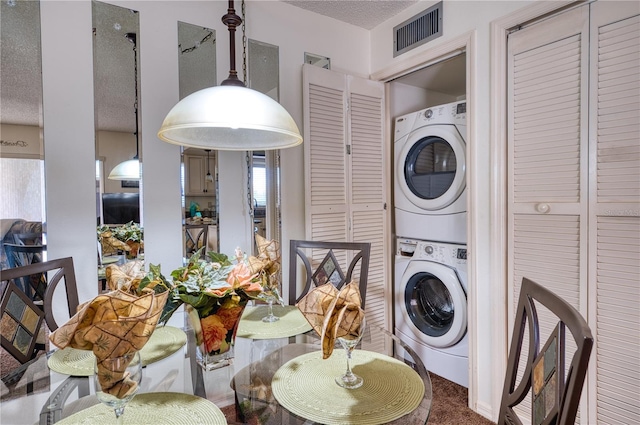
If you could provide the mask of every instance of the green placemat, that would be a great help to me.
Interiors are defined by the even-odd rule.
[[[329,359],[323,360],[321,351],[304,354],[284,364],[275,374],[272,381],[272,391],[277,401],[291,412],[306,419],[329,425],[337,424],[374,425],[386,423],[397,419],[413,411],[421,402],[425,390],[423,381],[415,371],[400,361],[388,356],[364,350],[354,350],[352,358],[352,371],[365,379],[361,388],[349,390],[336,385],[335,378],[346,371],[346,355],[343,349],[336,349]]]
[[[169,356],[182,347],[187,342],[187,336],[181,329],[170,326],[158,326],[140,352],[143,365],[148,365]],[[48,365],[50,369],[58,373],[76,376],[91,376],[94,372],[94,356],[92,351],[77,349],[68,347],[54,352],[48,360]]]
[[[122,417],[124,424],[192,424],[196,425],[207,424],[227,424],[226,418],[220,409],[214,404],[206,399],[191,395],[180,393],[147,393],[136,395],[128,404]],[[61,425],[80,424],[94,425],[101,424],[116,424],[115,412],[104,404],[98,404],[67,417],[56,423]]]
[[[268,308],[266,305],[246,307],[239,324],[236,336],[241,337],[255,339],[265,339],[284,338],[304,333],[312,330],[311,326],[296,306],[288,306],[273,305],[273,314],[281,319],[277,321],[268,323],[262,322],[262,318],[266,316]]]

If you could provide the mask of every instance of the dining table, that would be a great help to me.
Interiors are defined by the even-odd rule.
[[[257,424],[426,424],[431,410],[432,392],[430,377],[421,359],[402,340],[370,319],[360,345],[353,351],[351,362],[353,372],[364,378],[364,384],[358,389],[344,389],[334,382],[346,369],[346,351],[337,343],[330,357],[323,358],[322,344],[318,334],[305,324],[303,316],[295,306],[273,306],[273,313],[282,319],[271,324],[260,320],[267,312],[265,305],[255,305],[246,308],[239,325],[233,349],[233,360],[230,365],[207,371],[199,365],[194,332],[186,315],[176,313],[167,326],[158,326],[141,352],[143,366],[142,381],[138,392],[125,409],[123,424],[161,423],[208,424],[242,423]],[[114,411],[101,404],[95,396],[92,351],[70,349],[58,350],[52,345],[52,349],[24,366],[22,376],[7,384],[3,379],[0,423],[13,425],[28,424],[115,423]]]

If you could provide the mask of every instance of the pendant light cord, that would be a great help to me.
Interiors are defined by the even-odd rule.
[[[247,171],[247,200],[249,217],[253,219],[255,214],[253,200],[253,192],[251,184],[252,182],[252,151],[246,151],[245,156]],[[248,87],[247,80],[248,80],[247,65],[247,47],[246,24],[246,7],[245,0],[242,0],[241,6],[242,20],[242,36],[243,58],[242,68],[243,72],[243,80],[246,88]]]
[[[243,56],[243,62],[242,66],[243,72],[243,80],[245,87],[248,87],[247,82],[247,48],[246,25],[246,7],[245,0],[242,0],[241,12],[242,14],[242,34]]]
[[[134,59],[134,88],[135,92],[134,101],[135,127],[135,131],[134,133],[136,141],[136,156],[132,159],[139,159],[139,135],[138,112],[138,66],[137,43],[137,37],[136,33],[126,33],[125,36],[133,45]]]

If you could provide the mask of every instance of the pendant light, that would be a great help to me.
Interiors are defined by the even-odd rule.
[[[245,86],[238,78],[235,68],[235,30],[243,21],[235,12],[233,0],[229,0],[228,13],[222,17],[222,21],[228,28],[230,36],[230,69],[228,78],[218,86],[200,90],[184,98],[172,108],[166,117],[158,133],[158,137],[165,142],[190,147],[223,150],[266,150],[287,148],[302,144],[302,137],[296,123],[284,107],[268,96]]]
[[[134,59],[134,76],[135,98],[134,102],[135,124],[135,128],[136,154],[133,159],[122,162],[112,169],[108,177],[111,180],[121,180],[140,181],[141,175],[139,157],[139,143],[138,112],[138,89],[137,66],[137,40],[136,33],[126,33],[125,36],[133,45]]]
[[[207,173],[205,179],[208,182],[214,182],[213,177],[210,172],[210,166],[209,155],[211,151],[211,149],[205,149],[205,150],[207,153]]]

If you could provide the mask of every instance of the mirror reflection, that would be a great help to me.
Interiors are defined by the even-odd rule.
[[[4,270],[46,260],[45,224],[46,220],[45,202],[44,159],[42,116],[41,42],[40,23],[40,1],[3,1],[0,5],[0,73],[2,80],[0,98],[0,269]],[[15,383],[24,375],[23,364],[45,353],[50,346],[39,339],[35,343],[28,333],[45,327],[27,320],[43,313],[42,309],[46,279],[35,276],[15,279],[14,283],[0,282],[0,293],[13,304],[2,313],[2,347],[0,353],[0,370],[3,383],[2,400],[14,396]],[[24,306],[23,320],[9,316],[10,310]]]
[[[218,186],[217,171],[217,151],[192,148],[182,148],[182,195],[184,216],[183,249],[184,256],[188,257],[200,248],[205,247],[205,251],[219,251],[217,193]],[[216,85],[216,41],[215,30],[182,22],[178,22],[179,86],[180,99],[202,89]]]
[[[0,13],[1,56],[0,61],[2,79],[0,101],[0,193],[2,197],[0,204],[0,265],[2,269],[18,266],[46,259],[46,247],[44,239],[45,226],[44,153],[42,119],[42,94],[40,24],[40,1],[2,1]],[[38,252],[27,254],[15,252],[8,256],[6,249],[10,245],[35,245]]]
[[[104,290],[104,266],[113,263],[121,264],[130,259],[141,257],[143,244],[141,207],[142,203],[141,172],[141,145],[139,101],[139,15],[137,11],[100,2],[94,1],[92,5],[93,29],[94,85],[96,137],[96,203],[98,232],[99,279],[101,283],[99,290]]]
[[[255,151],[251,153],[249,174],[251,183],[254,232],[269,239],[281,240],[280,231],[279,150],[271,151]],[[248,39],[248,86],[267,95],[279,102],[279,50],[278,46],[254,40]],[[257,248],[254,243],[254,254],[257,254]]]

